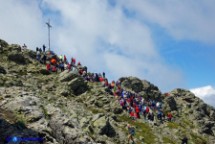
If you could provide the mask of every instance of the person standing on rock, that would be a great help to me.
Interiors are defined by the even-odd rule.
[[[129,135],[128,133],[128,144],[130,143],[130,139],[131,140],[133,144],[135,143],[134,140],[134,138],[133,138],[135,134],[135,128],[129,124],[127,126]]]
[[[43,47],[43,52],[45,53],[46,46],[44,44]]]
[[[40,55],[42,53],[42,49],[40,47],[39,49]]]

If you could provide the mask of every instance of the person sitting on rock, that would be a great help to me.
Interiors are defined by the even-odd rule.
[[[133,138],[135,134],[135,128],[129,124],[127,125],[128,131],[128,143],[130,143],[130,139],[133,143],[134,144],[135,143],[134,140],[134,138]]]

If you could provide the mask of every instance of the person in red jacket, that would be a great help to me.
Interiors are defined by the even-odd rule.
[[[167,115],[167,120],[170,121],[172,120],[172,115],[170,111]]]
[[[47,63],[46,66],[47,71],[50,71],[51,70],[51,66],[50,63]]]
[[[139,120],[140,116],[139,113],[140,111],[138,106],[136,106],[135,109],[136,115],[137,113],[137,117]]]

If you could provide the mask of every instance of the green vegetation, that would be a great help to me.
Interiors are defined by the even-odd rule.
[[[177,144],[175,142],[167,137],[163,137],[163,143],[168,144]]]
[[[184,119],[182,119],[181,122],[187,126],[185,127],[189,126],[191,129],[195,128],[195,127],[191,121]]]
[[[151,144],[155,143],[155,138],[156,138],[152,131],[152,130],[149,125],[141,122],[136,121],[132,121],[128,116],[122,115],[123,116],[119,116],[119,120],[124,122],[128,121],[127,122],[135,127],[136,131],[135,137],[138,138],[142,137],[144,138],[144,142],[146,143],[150,143]],[[124,126],[122,129],[123,131],[127,131],[127,130]]]
[[[21,129],[26,128],[27,121],[25,116],[23,116],[25,115],[19,112],[15,112],[16,121],[16,125]]]
[[[168,128],[173,129],[177,129],[181,126],[177,123],[173,122],[168,122],[167,125]]]
[[[104,111],[100,109],[98,109],[91,107],[92,108],[88,108],[93,114],[102,113],[104,113]]]
[[[198,134],[191,133],[190,136],[191,134],[191,138],[194,143],[199,144],[207,144],[207,140],[206,139],[202,137],[197,135]]]

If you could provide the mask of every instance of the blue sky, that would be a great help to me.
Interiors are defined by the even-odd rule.
[[[31,50],[48,43],[46,22],[50,17],[53,28],[51,30],[51,49],[60,54],[65,54],[69,57],[76,57],[77,61],[81,61],[83,65],[87,65],[89,70],[93,72],[106,72],[109,79],[117,79],[123,76],[135,76],[149,81],[158,86],[162,92],[170,91],[175,88],[195,89],[200,89],[203,91],[210,91],[210,95],[212,95],[215,84],[215,60],[214,56],[215,52],[215,31],[214,27],[215,23],[215,8],[214,10],[215,1],[211,0],[200,1],[192,0],[188,1],[186,0],[176,1],[168,0],[164,1],[156,0],[149,1],[139,0],[63,0],[59,1],[47,0],[34,0],[30,1],[24,0],[9,0],[5,1],[1,0],[0,5],[0,38],[4,39],[10,43],[17,43],[21,45],[25,42]]]
[[[207,85],[211,85],[215,86],[215,45],[213,44],[206,44],[202,42],[198,41],[188,40],[176,40],[169,35],[166,31],[158,26],[153,26],[152,31],[153,29],[153,35],[156,45],[159,50],[161,55],[164,57],[166,62],[174,67],[176,67],[183,71],[185,77],[187,81],[186,86],[190,88],[193,88],[202,86]]]

